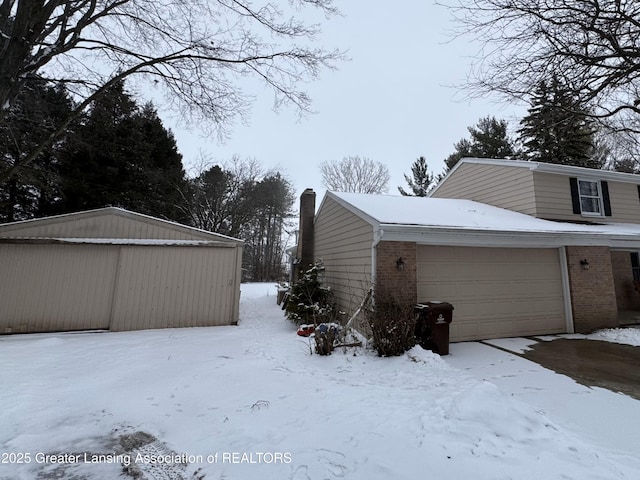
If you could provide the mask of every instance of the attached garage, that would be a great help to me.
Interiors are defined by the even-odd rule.
[[[610,250],[640,251],[640,227],[636,225],[587,225],[550,221],[469,200],[327,192],[317,212],[306,212],[301,203],[301,214],[314,218],[312,231],[313,257],[323,261],[325,282],[332,287],[340,309],[352,315],[370,290],[390,296],[403,305],[432,301],[445,301],[454,305],[451,340],[459,341],[519,336],[582,332],[616,325],[617,310]]]
[[[116,208],[106,208],[86,212],[0,225],[0,333],[22,333],[98,329],[118,331],[158,328],[207,326],[236,324],[238,319],[242,242],[236,239]]]
[[[455,321],[451,326],[451,337],[459,340],[467,340],[567,332],[560,254],[558,248],[503,248],[417,245],[417,296],[419,300],[442,299],[455,305]]]

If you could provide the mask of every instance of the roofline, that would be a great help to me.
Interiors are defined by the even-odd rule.
[[[239,246],[228,241],[216,240],[182,240],[160,239],[137,239],[115,238],[59,238],[39,237],[35,238],[31,237],[0,237],[0,244],[41,245],[47,244],[66,245],[102,245],[125,246],[165,246],[188,247],[211,247],[236,248]]]
[[[506,166],[521,168],[545,173],[564,175],[568,175],[582,178],[615,181],[626,183],[640,184],[640,175],[620,172],[567,165],[563,165],[522,160],[465,157],[461,159],[429,193],[429,196],[440,188],[440,187],[461,165],[470,164]]]
[[[426,245],[478,246],[489,247],[534,248],[554,248],[568,246],[603,246],[622,249],[640,249],[640,236],[631,234],[615,234],[604,232],[555,232],[518,230],[483,230],[464,228],[413,225],[381,224],[381,235],[383,241],[403,241]]]
[[[640,235],[630,234],[618,234],[606,232],[565,231],[529,230],[483,229],[464,227],[412,224],[382,223],[341,198],[334,193],[327,191],[319,208],[318,213],[327,198],[331,198],[344,208],[373,226],[374,230],[378,232],[381,241],[403,241],[429,245],[486,246],[494,246],[518,248],[555,248],[567,246],[607,246],[613,248],[626,248],[640,250]]]
[[[321,211],[326,199],[330,198],[349,211],[374,227],[381,225],[379,221],[364,212],[345,200],[341,198],[335,193],[331,191],[327,190],[317,210],[316,215]],[[314,220],[315,223],[315,217]]]
[[[220,239],[232,241],[241,244],[245,243],[242,240],[225,235],[190,226],[140,213],[127,210],[123,208],[111,206],[88,210],[68,213],[1,224],[0,225],[0,235],[3,230],[11,230],[37,223],[44,225],[57,222],[62,219],[85,217],[89,218],[109,213],[140,220],[141,219],[165,226],[177,230],[185,232],[193,232]]]

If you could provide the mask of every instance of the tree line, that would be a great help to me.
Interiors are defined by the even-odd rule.
[[[5,174],[0,182],[0,223],[111,206],[115,206],[239,238],[244,240],[243,278],[256,281],[273,280],[282,276],[283,239],[293,202],[293,187],[280,173],[265,171],[257,161],[236,158],[224,165],[205,165],[194,178],[186,175],[175,139],[170,131],[165,128],[152,103],[139,105],[127,91],[123,81],[116,82],[93,101],[87,110],[75,118],[55,141],[26,165],[22,164],[25,152],[40,143],[76,105],[64,85],[35,80],[26,83],[6,116],[0,123],[0,172]]]
[[[426,196],[431,188],[463,158],[513,159],[612,170],[627,173],[640,173],[640,146],[636,133],[632,131],[615,131],[605,126],[595,118],[589,107],[582,102],[580,94],[563,82],[559,76],[551,75],[550,80],[541,80],[529,95],[529,107],[526,114],[519,122],[514,135],[510,134],[509,123],[505,120],[489,116],[479,119],[475,126],[468,126],[469,137],[463,138],[454,144],[454,151],[444,159],[444,171],[437,174],[429,170],[427,159],[422,155],[411,164],[411,173],[404,175],[408,188],[397,187],[401,195]],[[321,172],[325,187],[334,190],[367,193],[382,193],[388,190],[389,171],[384,164],[359,157],[346,157],[339,161],[321,163]]]

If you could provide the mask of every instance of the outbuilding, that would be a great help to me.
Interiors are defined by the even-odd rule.
[[[103,329],[118,331],[177,327],[197,327],[236,324],[238,320],[242,253],[243,242],[237,239],[113,207],[0,225],[0,334]]]

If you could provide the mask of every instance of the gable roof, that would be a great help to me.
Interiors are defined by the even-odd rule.
[[[65,243],[88,243],[185,244],[191,243],[198,244],[215,242],[222,243],[243,244],[241,240],[219,234],[115,207],[107,207],[98,209],[9,223],[0,225],[0,238],[41,239],[64,240]]]
[[[476,245],[487,243],[498,245],[519,247],[528,246],[596,245],[640,248],[640,224],[586,225],[545,220],[528,215],[470,200],[438,198],[327,192],[318,211],[322,209],[326,199],[332,199],[373,226],[374,232],[378,232],[379,239],[437,244]]]

